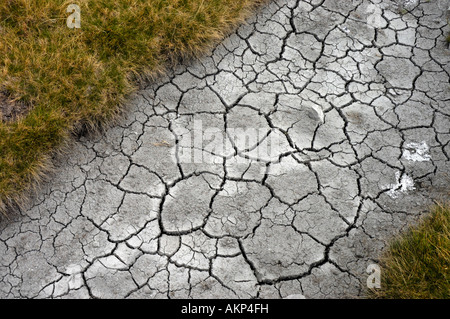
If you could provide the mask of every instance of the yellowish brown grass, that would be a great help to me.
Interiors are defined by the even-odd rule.
[[[393,299],[450,299],[450,203],[436,205],[431,209],[430,214],[425,217],[420,224],[413,227],[406,233],[392,242],[389,248],[383,256],[381,262],[382,266],[381,279],[381,290],[371,290],[370,296],[374,298]]]

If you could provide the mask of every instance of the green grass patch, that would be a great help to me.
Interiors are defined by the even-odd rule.
[[[162,73],[178,59],[199,55],[220,39],[252,12],[263,0],[40,0],[1,0],[0,5],[0,92],[5,92],[10,99],[30,107],[27,113],[11,121],[0,121],[0,210],[4,212],[10,204],[24,202],[27,194],[49,167],[52,154],[61,149],[72,133],[82,127],[94,130],[117,119],[122,110],[124,98],[136,89],[136,79],[140,77],[151,79]],[[81,9],[81,28],[69,29],[66,24],[67,8],[71,4],[77,4]]]
[[[370,297],[388,299],[445,299],[450,298],[450,203],[435,205],[427,216],[417,225],[413,227],[399,238],[393,241],[381,260],[381,289],[370,290]]]

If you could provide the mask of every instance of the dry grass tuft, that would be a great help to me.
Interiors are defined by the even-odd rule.
[[[419,225],[413,227],[405,234],[393,241],[389,248],[382,258],[381,263],[381,289],[370,291],[371,298],[396,299],[450,299],[450,203],[435,205]]]

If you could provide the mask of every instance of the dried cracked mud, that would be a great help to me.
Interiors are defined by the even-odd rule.
[[[445,38],[450,30],[447,21],[448,1],[387,1],[277,0],[270,3],[202,59],[181,65],[168,76],[140,91],[132,97],[126,119],[100,136],[83,136],[76,141],[70,153],[57,161],[57,169],[48,183],[44,184],[29,206],[0,223],[0,298],[290,298],[301,295],[307,298],[364,298],[368,265],[375,264],[390,238],[416,221],[434,200],[448,196],[450,164],[450,52]]]

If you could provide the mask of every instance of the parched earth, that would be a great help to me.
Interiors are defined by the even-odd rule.
[[[308,298],[364,298],[369,266],[377,262],[389,239],[419,219],[434,199],[448,199],[450,163],[450,54],[446,37],[450,30],[447,20],[448,1],[278,0],[270,3],[202,59],[181,65],[169,76],[135,94],[130,101],[126,119],[100,136],[83,136],[75,142],[69,154],[57,160],[57,169],[48,183],[43,184],[30,205],[0,224],[0,298],[284,298],[302,295]]]

